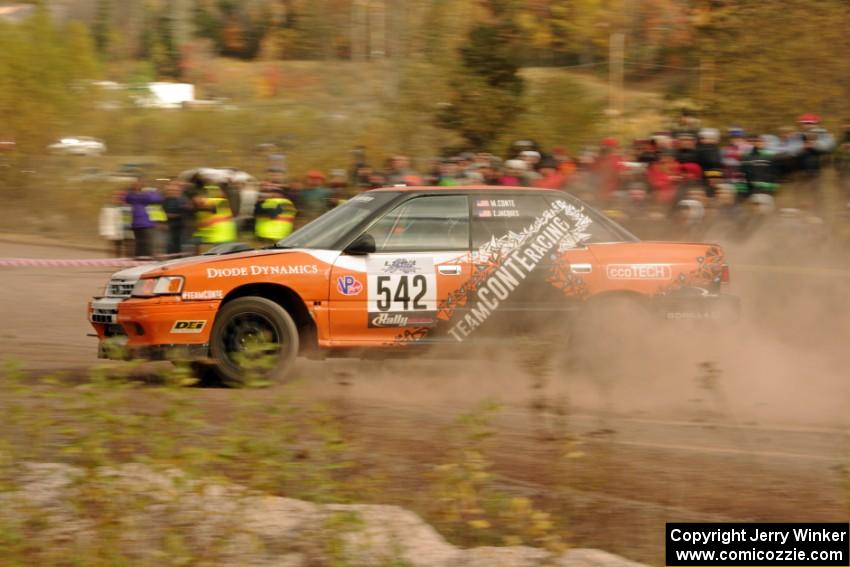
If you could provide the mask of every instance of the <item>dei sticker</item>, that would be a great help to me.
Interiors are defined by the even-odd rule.
[[[206,322],[205,320],[177,320],[171,328],[171,334],[198,334],[202,332],[205,326]]]
[[[437,282],[433,258],[425,255],[410,255],[386,256],[382,255],[369,258],[367,265],[368,310],[368,323],[370,328],[395,327],[426,327],[435,324]]]
[[[608,279],[617,280],[671,280],[673,276],[671,266],[667,264],[611,264],[606,267],[606,274]]]

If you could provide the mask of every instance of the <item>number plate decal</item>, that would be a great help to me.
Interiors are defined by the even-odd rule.
[[[433,326],[436,322],[435,316],[437,308],[437,283],[433,257],[406,255],[375,255],[369,258],[367,267],[368,295],[368,326],[373,328],[392,327],[424,327]]]

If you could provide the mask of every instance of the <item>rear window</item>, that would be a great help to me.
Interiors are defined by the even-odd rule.
[[[495,238],[497,239],[511,232],[518,233],[531,224],[546,210],[550,207],[550,203],[541,195],[530,195],[491,194],[479,196],[472,195],[472,217],[473,221],[472,240],[473,248],[478,248]]]
[[[566,193],[557,193],[546,197],[551,202],[562,200],[582,210],[585,215],[590,218],[592,222],[587,226],[586,231],[590,236],[585,242],[588,244],[601,243],[624,242],[633,242],[639,239],[602,213],[591,207],[580,200]]]
[[[565,193],[529,194],[513,194],[496,193],[479,196],[472,195],[472,248],[478,248],[495,238],[497,239],[511,232],[517,233],[529,226],[557,201],[563,201],[580,209],[592,221],[584,230],[590,237],[583,242],[588,244],[597,243],[633,241],[638,240],[627,231],[597,211],[575,198]]]

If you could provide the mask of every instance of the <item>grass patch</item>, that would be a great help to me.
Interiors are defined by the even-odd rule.
[[[493,470],[487,448],[493,436],[491,421],[500,408],[488,403],[459,418],[447,429],[448,449],[443,460],[423,468],[420,477],[399,479],[388,462],[374,457],[366,439],[355,437],[341,404],[305,404],[299,396],[299,384],[264,391],[264,396],[251,395],[252,389],[223,391],[227,397],[214,404],[201,404],[186,367],[179,365],[143,382],[134,378],[136,364],[95,368],[86,379],[73,383],[59,375],[33,377],[22,373],[17,365],[6,363],[0,378],[0,409],[5,421],[0,433],[0,500],[15,488],[27,463],[54,463],[71,465],[84,471],[76,503],[94,539],[89,553],[72,546],[54,555],[41,549],[38,556],[48,565],[109,565],[126,561],[120,528],[130,512],[153,504],[141,500],[123,501],[120,494],[104,491],[101,472],[139,463],[157,470],[177,470],[189,480],[204,482],[219,479],[236,482],[249,490],[319,503],[381,503],[413,507],[452,542],[463,546],[527,544],[557,552],[565,549],[565,518],[544,509],[530,498],[511,492]],[[0,558],[4,564],[20,563],[55,534],[36,509],[21,501],[18,521],[0,523]],[[155,557],[169,558],[169,564],[191,564],[217,557],[218,552],[181,528],[194,522],[176,505],[163,512],[163,520],[175,527],[156,541]],[[341,513],[327,520],[326,553],[338,553],[345,532],[358,529],[357,519]],[[421,494],[427,494],[429,505],[422,507]]]

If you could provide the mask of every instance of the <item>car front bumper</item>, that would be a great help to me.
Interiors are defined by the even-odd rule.
[[[175,358],[188,359],[204,358],[208,356],[209,337],[218,307],[219,301],[182,301],[175,297],[115,300],[111,298],[97,298],[89,304],[89,319],[99,338],[98,357],[125,360],[129,359],[170,360]]]

